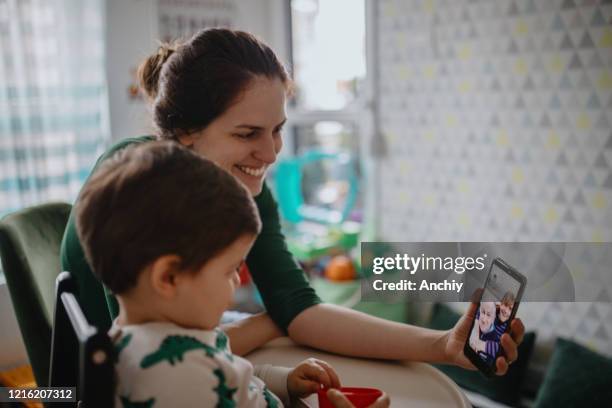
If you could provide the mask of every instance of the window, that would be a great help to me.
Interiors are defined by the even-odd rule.
[[[343,109],[358,100],[362,94],[366,71],[365,38],[365,10],[364,0],[292,0],[291,6],[292,40],[294,77],[296,84],[296,105],[300,108],[315,110]]]
[[[304,167],[301,188],[305,204],[330,210],[342,208],[350,194],[352,183],[357,182],[359,193],[355,199],[350,199],[354,204],[348,218],[361,219],[363,187],[361,180],[362,166],[361,154],[364,137],[371,120],[367,97],[366,24],[365,0],[291,0],[289,10],[291,33],[291,68],[295,85],[295,95],[291,102],[288,115],[289,121],[285,137],[287,147],[285,154],[302,157],[315,151],[330,156],[325,160],[320,160]]]

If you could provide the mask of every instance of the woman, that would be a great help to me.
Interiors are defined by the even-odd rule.
[[[157,138],[174,140],[209,158],[244,183],[256,199],[264,227],[246,261],[272,321],[266,315],[260,315],[226,328],[235,354],[244,354],[281,334],[271,321],[296,342],[330,352],[352,356],[447,363],[474,369],[462,352],[476,308],[474,304],[451,331],[436,331],[380,319],[345,308],[322,303],[287,249],[280,227],[277,205],[264,181],[267,169],[274,163],[282,147],[281,131],[286,120],[285,103],[290,81],[285,69],[271,49],[247,33],[222,29],[212,29],[199,32],[188,42],[177,47],[161,46],[159,52],[145,61],[140,71],[142,87],[153,101],[154,120],[158,130],[157,135],[126,139],[111,148],[100,160],[131,144],[148,142]],[[108,325],[109,315],[99,301],[103,290],[92,274],[83,256],[71,216],[62,245],[62,267],[76,275],[82,295],[81,300],[87,316],[97,324]],[[497,374],[505,374],[509,363],[517,359],[517,345],[522,341],[524,327],[518,318],[511,323],[511,334],[504,334],[501,342],[506,356],[497,359]],[[117,313],[113,297],[108,296],[112,317]],[[269,331],[252,330],[268,324]]]

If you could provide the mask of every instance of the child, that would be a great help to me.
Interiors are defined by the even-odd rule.
[[[507,324],[510,318],[515,301],[515,296],[511,291],[507,291],[504,295],[500,303],[500,309],[498,317],[499,321],[503,323]]]
[[[510,318],[515,301],[515,297],[513,293],[509,291],[507,291],[502,298],[498,306],[499,310],[496,317],[495,326],[495,330],[497,334],[498,340],[505,333],[510,320]]]
[[[260,230],[260,222],[256,206],[247,190],[231,175],[207,160],[173,142],[153,142],[134,148],[129,148],[103,163],[83,188],[76,206],[77,228],[87,259],[96,275],[118,297],[120,312],[111,330],[117,350],[117,373],[116,406],[178,407],[199,406],[243,407],[280,406],[291,397],[305,397],[321,386],[336,387],[340,385],[335,371],[323,361],[310,359],[291,369],[266,366],[254,368],[248,361],[232,354],[226,335],[216,328],[224,311],[230,306],[239,279],[237,273]]]

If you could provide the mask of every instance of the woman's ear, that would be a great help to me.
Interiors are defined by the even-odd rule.
[[[181,274],[180,268],[181,260],[179,256],[173,255],[165,255],[156,259],[150,266],[150,273],[149,277],[151,286],[154,291],[165,299],[170,300],[177,294],[177,277],[180,272]]]

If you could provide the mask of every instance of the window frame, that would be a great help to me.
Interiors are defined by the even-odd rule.
[[[296,153],[296,127],[306,125],[313,125],[321,121],[339,122],[353,126],[358,139],[360,170],[361,178],[360,183],[363,207],[362,240],[372,240],[377,235],[378,225],[376,214],[378,210],[376,197],[380,195],[377,180],[379,162],[376,145],[381,139],[378,110],[375,97],[376,93],[378,73],[374,58],[376,54],[376,9],[375,0],[364,0],[365,11],[365,39],[366,75],[364,79],[364,92],[357,99],[346,108],[334,110],[309,109],[298,107],[294,99],[290,99],[287,108],[287,123],[284,138],[285,147],[281,153],[281,157],[294,157]],[[284,45],[287,52],[286,58],[290,72],[294,72],[293,26],[292,18],[291,0],[283,0],[284,25],[286,30],[286,41]]]

